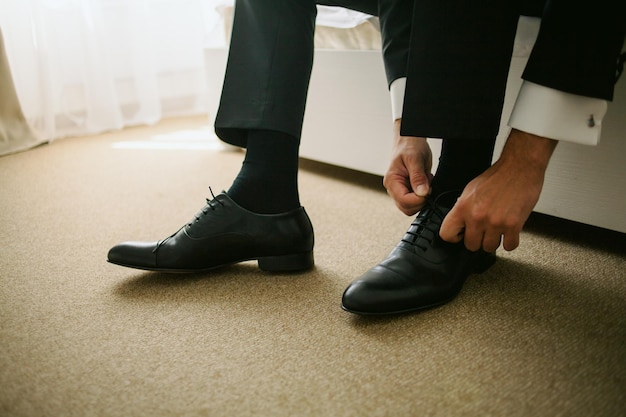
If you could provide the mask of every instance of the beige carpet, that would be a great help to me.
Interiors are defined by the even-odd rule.
[[[214,150],[214,142],[196,140],[210,132],[203,118],[170,120],[152,128],[137,128],[90,138],[68,139],[0,159],[0,416],[453,416],[626,416],[626,236],[543,216],[532,216],[518,251],[499,253],[499,262],[485,274],[471,277],[455,302],[418,314],[387,318],[360,318],[340,310],[341,291],[359,274],[382,259],[407,229],[410,219],[397,212],[380,186],[380,178],[304,161],[300,176],[301,198],[314,223],[316,234],[316,268],[311,273],[274,275],[262,272],[251,262],[200,275],[172,275],[142,272],[105,263],[107,248],[124,239],[161,239],[176,230],[202,206],[210,184],[216,192],[228,187],[239,168],[243,153]]]

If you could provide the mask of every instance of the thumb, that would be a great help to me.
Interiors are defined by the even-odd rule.
[[[412,189],[417,196],[425,198],[431,193],[430,182],[432,180],[433,176],[431,172],[432,166],[432,154],[429,149],[426,154],[417,154],[415,159],[411,160],[412,164],[410,171],[410,181]]]
[[[411,173],[410,178],[411,187],[413,191],[417,196],[422,197],[427,197],[430,193],[430,181],[433,175],[427,174],[422,168],[419,170]]]

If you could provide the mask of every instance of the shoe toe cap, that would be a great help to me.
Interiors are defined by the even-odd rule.
[[[155,243],[141,242],[123,242],[111,248],[108,253],[107,258],[110,263],[125,266],[129,266],[141,268],[152,268],[156,267],[156,256],[154,253]]]
[[[405,283],[405,278],[392,271],[386,270],[378,266],[368,271],[358,279],[348,286],[342,297],[342,305],[345,310],[358,314],[392,314],[400,312],[405,309],[405,304],[407,293],[407,287]]]

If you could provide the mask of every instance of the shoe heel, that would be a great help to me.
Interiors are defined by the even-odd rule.
[[[313,251],[303,253],[259,258],[258,265],[261,270],[277,272],[282,271],[293,271],[304,270],[312,268],[314,264]]]
[[[495,264],[496,260],[496,255],[492,253],[483,253],[479,258],[473,268],[472,273],[479,274],[486,272],[491,266]]]

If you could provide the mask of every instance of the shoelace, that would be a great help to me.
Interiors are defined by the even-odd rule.
[[[194,220],[193,220],[187,224],[187,227],[191,227],[195,223],[199,221],[202,215],[207,215],[210,209],[212,212],[219,205],[223,206],[225,204],[221,201],[216,199],[216,197],[213,192],[211,187],[209,185],[209,189],[212,199],[206,198],[206,205],[202,208],[200,212],[194,216]]]
[[[440,196],[434,200],[430,198],[426,198],[426,206],[420,212],[411,225],[401,241],[425,251],[430,247],[434,239],[438,234],[439,229],[444,218],[445,214],[441,208],[436,204]],[[427,231],[431,233],[424,233]]]
[[[223,202],[217,199],[213,192],[211,187],[209,185],[209,189],[212,199],[206,198],[206,205],[195,215],[193,220],[183,226],[171,235],[164,239],[157,242],[156,246],[151,253],[156,253],[165,243],[178,233],[182,228],[187,227],[191,227],[201,219],[201,216],[207,215],[211,211],[215,210],[218,206],[222,206],[225,204]]]

